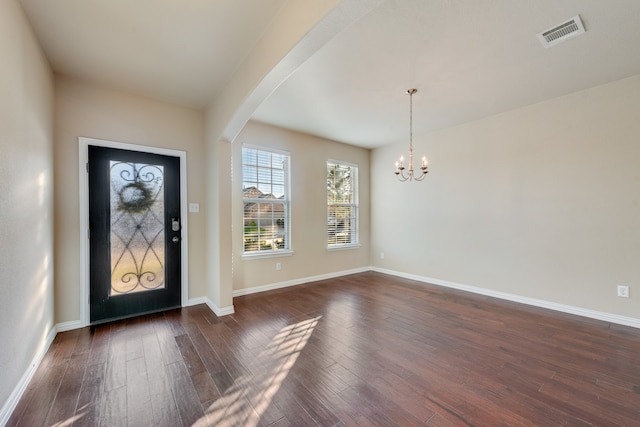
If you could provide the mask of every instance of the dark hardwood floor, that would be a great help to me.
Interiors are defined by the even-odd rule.
[[[383,426],[503,426],[640,426],[640,330],[568,315],[369,272],[234,299],[236,314],[218,318],[204,305],[172,311],[58,334],[9,422],[9,426]]]

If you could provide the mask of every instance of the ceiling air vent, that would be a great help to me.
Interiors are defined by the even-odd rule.
[[[585,33],[585,30],[579,15],[565,22],[536,35],[545,48],[552,46],[579,35]]]

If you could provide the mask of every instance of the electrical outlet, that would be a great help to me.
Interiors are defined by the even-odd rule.
[[[281,270],[281,263],[277,262],[279,263],[276,263],[276,270]]]
[[[629,287],[625,285],[618,285],[617,288],[617,295],[618,297],[629,298]]]

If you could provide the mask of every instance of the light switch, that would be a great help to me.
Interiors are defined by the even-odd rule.
[[[198,213],[199,211],[199,203],[189,203],[189,212],[192,213]]]

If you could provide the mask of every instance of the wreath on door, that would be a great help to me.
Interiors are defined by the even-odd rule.
[[[119,198],[118,209],[130,213],[140,213],[145,211],[153,205],[154,201],[152,192],[148,187],[146,183],[139,181],[125,185],[118,193]]]

